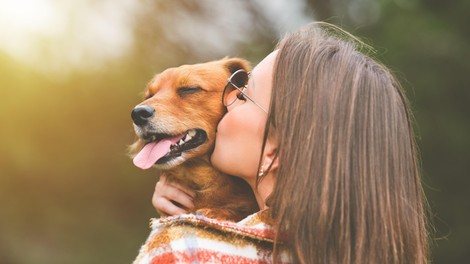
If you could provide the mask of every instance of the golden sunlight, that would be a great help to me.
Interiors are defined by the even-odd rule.
[[[136,10],[137,5],[131,0],[78,1],[30,0],[0,0],[0,51],[26,64],[45,71],[51,70],[55,71],[71,69],[79,67],[99,66],[100,62],[119,57],[132,45],[132,16]],[[91,57],[93,58],[93,65],[89,62]]]

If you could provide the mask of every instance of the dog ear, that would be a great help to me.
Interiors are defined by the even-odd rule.
[[[225,59],[224,57],[225,62],[225,66],[231,74],[238,70],[243,69],[246,71],[250,71],[251,69],[251,67],[248,61],[240,58],[235,58]]]

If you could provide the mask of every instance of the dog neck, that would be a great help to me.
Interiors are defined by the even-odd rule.
[[[172,168],[168,170],[162,171],[162,174],[165,174],[170,181],[175,181],[192,189],[196,191],[196,192],[206,190],[204,189],[216,187],[223,183],[225,177],[219,177],[222,173],[217,170],[211,165],[210,161],[210,157],[208,156],[204,156],[191,159],[176,167]]]

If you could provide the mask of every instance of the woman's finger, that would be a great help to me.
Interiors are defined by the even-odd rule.
[[[183,192],[185,193],[192,198],[194,198],[196,194],[194,190],[190,189],[187,188],[175,182],[172,182],[168,181],[166,176],[165,175],[161,175],[159,182],[157,182],[157,185],[160,184],[160,187],[167,187],[171,186],[178,189]]]
[[[154,194],[158,197],[159,196],[168,200],[176,202],[189,209],[193,209],[194,205],[192,201],[193,197],[189,196],[186,192],[181,190],[178,186],[170,185],[166,185],[160,182],[158,182],[156,186]]]
[[[170,215],[171,216],[176,215],[183,214],[187,213],[187,211],[175,205],[170,201],[161,197],[156,197],[158,198],[152,199],[152,203],[159,213],[166,216]]]
[[[189,190],[185,190],[185,188],[178,184],[169,182],[163,174],[159,181],[156,183],[154,192],[152,198],[152,203],[156,210],[162,215],[171,215],[187,213],[188,209],[192,209],[194,205],[192,201],[193,197],[187,193],[194,195],[194,192]]]

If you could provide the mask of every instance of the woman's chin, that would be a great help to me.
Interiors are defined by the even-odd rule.
[[[221,171],[223,171],[223,165],[222,167],[220,166],[222,162],[219,160],[221,160],[220,153],[221,152],[217,151],[217,148],[215,148],[210,158],[211,163],[213,167]]]

